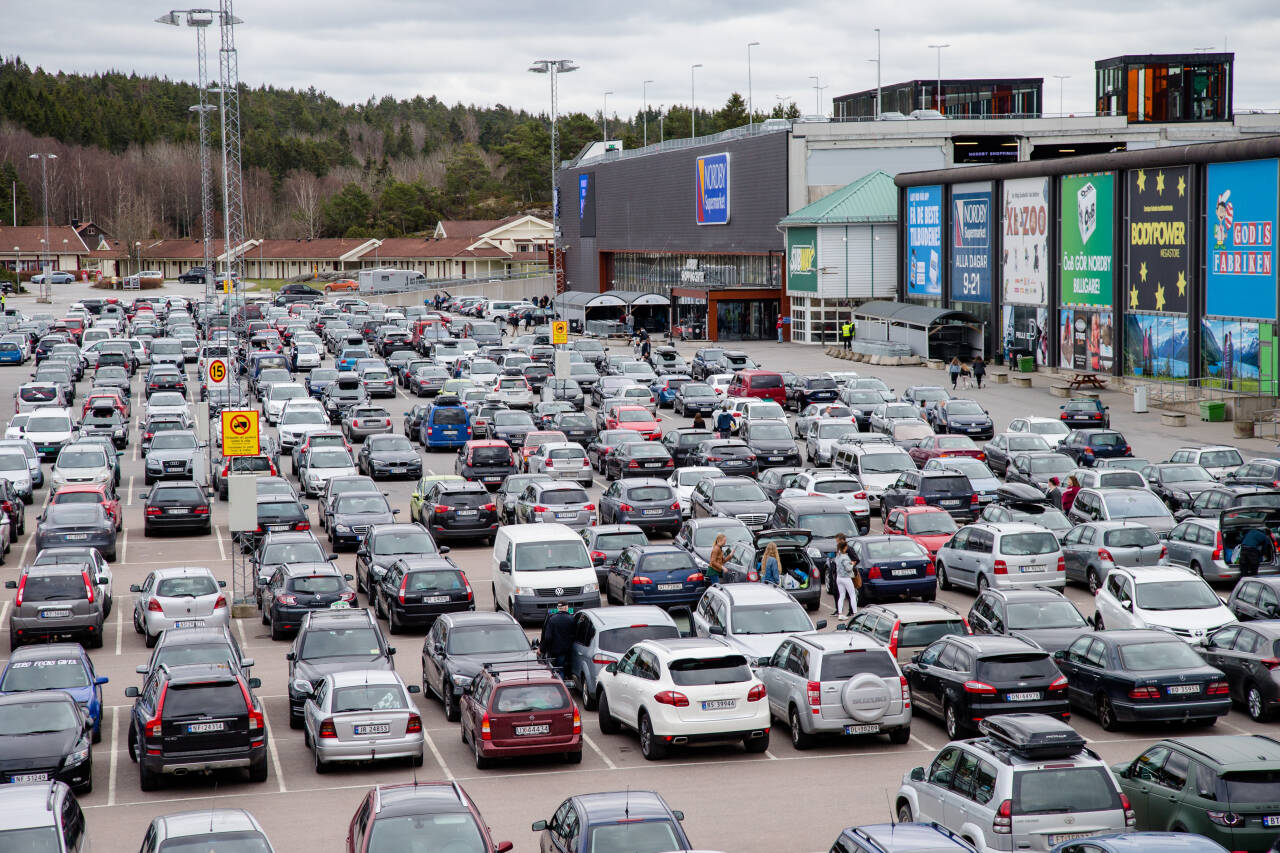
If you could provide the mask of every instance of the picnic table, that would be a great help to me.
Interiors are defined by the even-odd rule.
[[[1106,386],[1097,373],[1091,372],[1074,372],[1068,383],[1069,388],[1076,390],[1082,389],[1086,386],[1099,390],[1105,390]]]

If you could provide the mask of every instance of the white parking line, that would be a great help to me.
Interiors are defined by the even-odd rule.
[[[120,543],[119,552],[119,562],[122,564],[127,561],[127,551],[129,531],[130,527],[126,526],[123,532]]]
[[[35,542],[36,536],[31,534],[28,538],[26,543],[23,548],[20,558],[20,564],[24,566],[28,565],[29,563],[30,552]]]
[[[218,525],[213,525],[213,530],[220,556],[220,559],[225,560],[227,559],[224,543],[221,531]]]
[[[449,781],[454,781],[455,777],[445,761],[443,756],[438,749],[429,733],[425,729],[423,732],[425,742],[431,751],[435,759],[442,769]]]
[[[109,765],[108,791],[107,806],[115,805],[116,795],[116,786],[118,755],[119,720],[120,714],[118,706],[112,706],[111,711],[111,747]]]
[[[113,596],[113,607],[116,612],[116,630],[115,655],[119,657],[122,653],[123,621],[124,608],[121,601],[117,598]]]
[[[602,760],[610,770],[617,770],[616,765],[610,759],[584,731],[582,735],[583,740]]]
[[[937,747],[932,746],[919,738],[914,733],[909,736],[911,740],[923,748],[931,752],[937,752]]]
[[[237,630],[240,636],[241,647],[247,646],[247,638],[245,634],[244,624],[249,620],[246,619],[235,619],[234,621],[237,627]]]
[[[127,496],[126,505],[133,505],[134,491],[135,475],[130,475],[126,492]]]
[[[3,629],[10,607],[11,602],[9,600],[5,600],[0,608],[0,629]]]
[[[267,737],[268,750],[270,758],[278,783],[278,788],[281,793],[287,792],[287,788],[285,782],[275,740],[268,717],[264,710],[263,719]]]

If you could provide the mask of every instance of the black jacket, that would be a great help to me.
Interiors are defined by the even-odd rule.
[[[571,652],[573,643],[574,619],[569,613],[557,611],[548,615],[542,628],[539,650],[543,656],[554,657],[567,655]]]

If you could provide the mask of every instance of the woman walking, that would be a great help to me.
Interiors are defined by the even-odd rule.
[[[843,535],[837,535],[836,552],[834,560],[836,588],[838,595],[836,606],[836,615],[838,619],[848,619],[857,614],[857,589],[860,585],[861,579],[850,555],[847,541]],[[846,598],[849,603],[850,611],[846,616],[844,612]]]
[[[762,561],[762,581],[776,585],[780,584],[780,556],[776,543],[770,542],[766,547]]]
[[[1079,481],[1075,475],[1070,475],[1061,493],[1061,508],[1064,513],[1069,513],[1076,497],[1081,488]]]
[[[986,370],[984,361],[981,355],[977,355],[974,359],[971,368],[974,381],[978,389],[982,388]]]
[[[958,357],[953,357],[948,368],[952,384],[953,390],[957,390],[957,385],[961,372],[961,363]]]
[[[722,579],[727,555],[724,549],[728,539],[725,534],[718,534],[714,540],[709,562],[708,583],[718,583]]]

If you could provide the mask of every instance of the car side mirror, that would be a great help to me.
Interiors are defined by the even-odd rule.
[[[135,667],[135,672],[139,674],[147,674],[149,671],[149,667],[144,664],[140,664]]]
[[[1067,656],[1066,650],[1058,650],[1053,653],[1053,657],[1055,661],[1062,661],[1066,660]]]
[[[261,687],[261,680],[256,677],[252,677],[248,679],[247,684],[250,689],[257,689]]]
[[[1132,601],[1125,601],[1121,603],[1122,608],[1127,611],[1133,613],[1133,605]]]
[[[768,656],[763,656],[755,659],[755,666],[759,668],[764,667],[770,666],[772,662],[772,658]]]
[[[471,695],[473,691],[471,682],[463,685],[462,692],[466,695]]]
[[[295,679],[293,683],[293,689],[297,692],[303,695],[310,695],[313,691],[311,683],[304,679]]]
[[[510,561],[504,560],[499,563],[499,570],[504,573],[511,573]],[[16,585],[13,587],[16,588]]]
[[[444,644],[436,641],[431,648],[433,654],[443,657],[446,653]]]
[[[127,698],[137,698],[140,694],[139,689],[135,686],[130,686],[125,689],[124,694]]]
[[[129,591],[135,593],[141,593],[141,586],[138,584],[133,584],[129,586]]]
[[[822,630],[826,628],[828,623],[826,619],[819,619],[815,624],[815,630]]]
[[[217,581],[218,586],[220,589],[226,587],[226,582],[224,581],[219,580],[220,581]]]
[[[296,660],[296,653],[291,651],[286,653],[286,660],[292,662]]]
[[[909,777],[911,781],[923,782],[925,779],[925,772],[924,767],[913,767],[910,772]]]
[[[386,652],[388,656],[394,656],[396,653],[396,647],[388,647]]]
[[[720,625],[713,625],[708,628],[709,634],[716,636],[725,636],[726,632],[724,627]]]
[[[911,656],[910,661],[913,664],[920,664],[921,660],[921,653],[917,653]]]
[[[611,662],[605,666],[605,672],[612,674],[616,674],[617,670],[617,666],[616,662]]]
[[[252,668],[254,665],[254,658],[242,658],[240,662],[241,668],[246,669]]]

